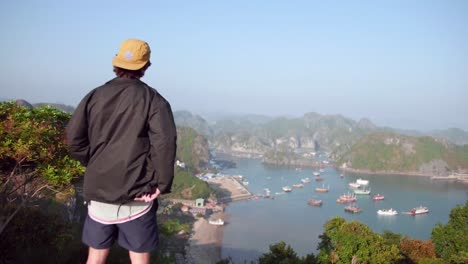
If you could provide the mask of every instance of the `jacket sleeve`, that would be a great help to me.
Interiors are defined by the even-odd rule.
[[[176,152],[177,136],[176,128],[170,104],[165,99],[158,95],[156,95],[152,101],[152,110],[150,114],[148,123],[149,125],[149,132],[148,132],[151,145],[151,158],[156,174],[156,186],[158,187],[162,194],[171,192],[171,188],[174,176],[174,165]]]
[[[75,110],[70,120],[67,125],[66,129],[67,141],[70,156],[78,161],[85,166],[87,165],[89,160],[90,146],[88,136],[88,125],[87,108],[88,102],[92,94],[91,92],[83,99]]]

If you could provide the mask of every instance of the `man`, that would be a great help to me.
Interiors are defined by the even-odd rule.
[[[71,156],[81,162],[86,168],[84,179],[83,195],[88,204],[88,215],[85,221],[82,240],[89,248],[87,263],[104,263],[116,238],[121,246],[127,249],[132,263],[149,263],[150,252],[157,247],[158,238],[156,218],[157,202],[156,198],[161,194],[170,192],[174,174],[174,164],[176,148],[176,130],[170,104],[155,90],[140,80],[150,65],[150,48],[146,42],[134,39],[124,40],[112,63],[117,77],[92,91],[82,99],[67,126],[67,140]]]

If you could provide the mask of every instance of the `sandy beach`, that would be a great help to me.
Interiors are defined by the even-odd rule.
[[[224,226],[220,226],[212,225],[208,223],[208,219],[203,218],[199,218],[194,224],[192,233],[191,237],[189,241],[189,245],[187,255],[187,263],[191,263],[195,264],[204,263],[208,264],[215,263],[221,259],[221,250],[223,235]],[[226,221],[226,216],[223,212],[219,212],[214,214],[209,217],[211,219],[215,219],[220,218]]]
[[[228,216],[222,212],[217,212],[204,218],[197,219],[193,226],[191,237],[190,237],[186,255],[186,263],[197,264],[201,263],[206,264],[215,263],[221,259],[221,248],[223,240],[224,226],[212,225],[208,223],[209,218],[214,220],[219,218],[228,223]],[[252,195],[247,188],[234,179],[230,178],[214,178],[207,181],[207,182],[213,189],[217,190],[220,196],[220,201],[226,203],[246,199],[250,199]]]

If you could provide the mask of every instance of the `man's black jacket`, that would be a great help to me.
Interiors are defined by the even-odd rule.
[[[84,178],[84,199],[112,203],[124,203],[150,191],[154,187],[158,187],[162,193],[170,193],[174,172],[174,165],[177,133],[170,104],[155,90],[138,79],[116,78],[93,90],[82,99],[67,126],[67,141],[71,156],[87,167]]]

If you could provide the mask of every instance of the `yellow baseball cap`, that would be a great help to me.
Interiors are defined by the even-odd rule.
[[[128,39],[123,41],[120,47],[118,54],[114,58],[112,62],[113,66],[129,70],[138,70],[144,67],[148,63],[150,56],[151,51],[149,45],[144,41],[136,39]]]

